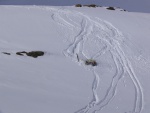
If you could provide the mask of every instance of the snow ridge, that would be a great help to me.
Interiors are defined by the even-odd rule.
[[[91,18],[79,12],[71,11],[64,9],[59,10],[53,9],[51,10],[55,10],[55,13],[51,16],[53,20],[59,24],[63,27],[67,27],[69,29],[75,30],[79,30],[78,34],[74,37],[74,41],[63,52],[66,57],[68,57],[77,62],[76,55],[77,54],[78,54],[80,59],[80,63],[87,59],[98,59],[107,53],[109,53],[110,56],[114,64],[115,69],[115,73],[111,76],[111,80],[110,85],[106,91],[104,97],[100,98],[98,94],[98,90],[100,87],[100,76],[97,70],[99,66],[94,67],[90,67],[90,69],[95,77],[92,87],[93,97],[93,99],[84,107],[75,112],[76,113],[95,113],[100,110],[101,110],[107,106],[116,94],[117,92],[117,87],[119,82],[123,77],[125,73],[128,73],[134,85],[135,89],[135,98],[134,107],[132,111],[132,113],[141,113],[141,112],[143,108],[143,93],[142,88],[138,79],[131,64],[120,45],[123,41],[124,37],[120,31],[108,22],[102,20],[98,18]],[[93,38],[102,45],[98,51],[96,53],[92,54],[88,54],[90,50],[85,47],[88,41],[91,36]],[[72,16],[70,15],[75,15],[77,19],[81,20],[80,21],[80,22],[74,20]]]

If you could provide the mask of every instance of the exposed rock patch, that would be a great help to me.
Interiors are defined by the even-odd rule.
[[[10,53],[6,52],[2,52],[2,53],[8,55],[12,55]]]
[[[95,60],[91,59],[87,59],[85,62],[85,65],[88,65],[97,66],[97,62]]]
[[[44,54],[44,52],[42,51],[32,51],[25,54],[28,56],[30,56],[36,58],[39,56],[43,56]]]
[[[16,52],[16,54],[22,56],[26,55],[31,57],[36,58],[40,56],[43,56],[44,54],[44,52],[42,51],[33,51],[29,52],[24,51],[20,52]]]
[[[115,8],[113,7],[109,7],[105,9],[111,10],[115,10]]]
[[[82,5],[80,4],[76,4],[75,7],[82,7]]]
[[[24,56],[24,54],[28,53],[24,51],[21,52],[17,52],[16,54],[22,56]]]

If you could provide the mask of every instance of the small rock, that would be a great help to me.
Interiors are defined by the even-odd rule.
[[[42,51],[32,51],[25,54],[28,56],[32,56],[30,57],[37,58],[39,56],[43,56],[44,54],[44,52]]]
[[[11,55],[11,54],[6,52],[2,52],[2,53],[7,55]]]
[[[111,10],[115,10],[115,8],[113,7],[109,7],[105,9]]]
[[[88,65],[97,66],[97,62],[95,60],[89,59],[85,61],[85,64]]]
[[[76,4],[75,7],[82,7],[82,5],[80,4]]]

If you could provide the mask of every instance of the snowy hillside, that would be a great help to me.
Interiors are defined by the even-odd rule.
[[[46,5],[55,6],[69,6],[77,4],[94,4],[102,6],[107,6],[120,7],[127,10],[131,12],[141,12],[150,13],[150,0],[0,0],[0,5],[44,5],[48,6]]]
[[[149,88],[150,82],[150,58],[149,60],[150,52],[150,14],[125,12],[117,10],[113,11],[101,7],[93,8],[84,7],[80,8],[74,7],[31,6],[0,6],[0,113],[149,113],[150,111],[150,92]],[[33,57],[27,54],[32,51],[40,51],[44,52],[44,56]],[[85,62],[91,59],[94,60],[98,64],[96,66],[88,65]]]

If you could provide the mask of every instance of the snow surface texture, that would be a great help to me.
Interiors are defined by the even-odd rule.
[[[141,12],[150,13],[150,0],[131,0],[133,1],[129,0],[0,0],[0,5],[43,5],[60,6],[68,6],[78,4],[94,4],[102,6],[107,6],[120,7],[129,11],[134,12]]]
[[[79,113],[146,113],[150,112],[149,84],[150,62],[149,58],[150,52],[149,48],[150,24],[150,15],[148,14],[123,12],[119,11],[110,11],[103,8],[94,8],[56,7],[34,6],[0,6],[0,13],[1,16],[0,21],[0,79],[0,112],[3,113]],[[37,58],[34,58],[26,56],[17,56],[15,53],[19,51],[32,51],[35,50],[41,50],[45,52],[45,55]],[[94,59],[99,64],[93,67],[85,65],[86,59]],[[11,55],[4,54],[1,52],[9,52]],[[77,54],[79,58],[79,62],[77,58]]]

